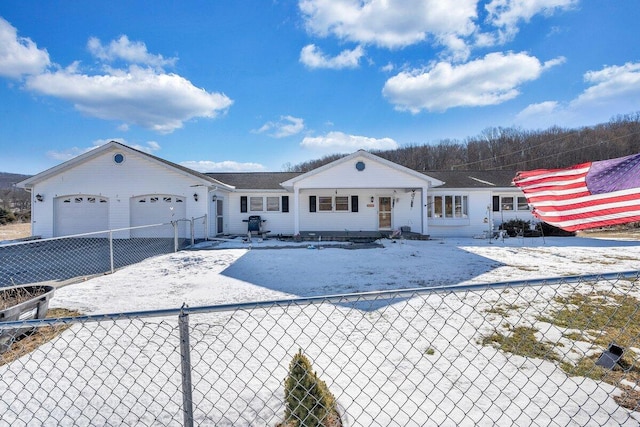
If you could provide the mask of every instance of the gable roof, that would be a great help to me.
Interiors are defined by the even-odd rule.
[[[282,186],[286,188],[291,188],[295,183],[317,174],[321,173],[343,163],[352,161],[353,159],[363,157],[371,161],[376,162],[385,166],[412,176],[424,181],[430,181],[433,186],[441,185],[444,182],[439,182],[439,180],[432,178],[414,170],[380,157],[361,149],[351,154],[324,165],[305,173],[301,174],[286,181],[282,182]]]
[[[200,181],[205,185],[210,186],[218,186],[229,190],[233,190],[233,187],[204,174],[183,166],[133,148],[115,141],[111,141],[108,143],[100,146],[60,164],[28,178],[18,183],[18,187],[29,188],[41,181],[57,174],[63,172],[91,159],[95,158],[108,151],[115,149],[144,156],[153,163],[160,164],[171,169],[183,175],[188,175]]]

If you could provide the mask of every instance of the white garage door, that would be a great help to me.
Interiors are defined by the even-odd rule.
[[[98,196],[76,195],[76,196],[57,197],[54,202],[54,236],[62,236],[108,230],[109,226],[109,204],[107,198]]]
[[[172,195],[155,195],[140,196],[131,198],[130,221],[132,227],[154,224],[161,224],[185,218],[186,212],[186,202],[184,197]],[[173,237],[173,231],[166,227],[161,231],[157,228],[137,230],[131,234],[137,237]],[[184,225],[182,222],[179,235],[182,237]]]

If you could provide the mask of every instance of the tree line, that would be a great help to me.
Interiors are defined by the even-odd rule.
[[[447,139],[441,140],[434,144],[410,144],[394,150],[370,151],[378,156],[418,171],[435,170],[527,170],[543,168],[561,168],[584,162],[602,160],[640,153],[640,112],[613,117],[609,122],[587,127],[573,129],[554,126],[544,130],[525,130],[514,127],[496,127],[484,129],[478,136],[469,137],[464,140]],[[285,164],[282,169],[289,172],[306,172],[343,157],[343,154],[334,154],[295,165]]]

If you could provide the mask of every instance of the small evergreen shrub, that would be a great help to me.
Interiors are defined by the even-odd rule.
[[[0,225],[5,225],[13,222],[17,219],[14,213],[4,208],[0,207]]]
[[[279,425],[283,427],[334,427],[341,426],[340,418],[336,410],[336,401],[324,381],[320,380],[317,375],[312,369],[311,364],[307,357],[299,350],[290,363],[288,376],[285,380],[285,422]]]

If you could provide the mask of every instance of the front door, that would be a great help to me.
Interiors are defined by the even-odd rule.
[[[392,227],[391,212],[392,214],[391,197],[379,197],[378,204],[379,204],[378,215],[378,224],[380,230],[391,230]]]

